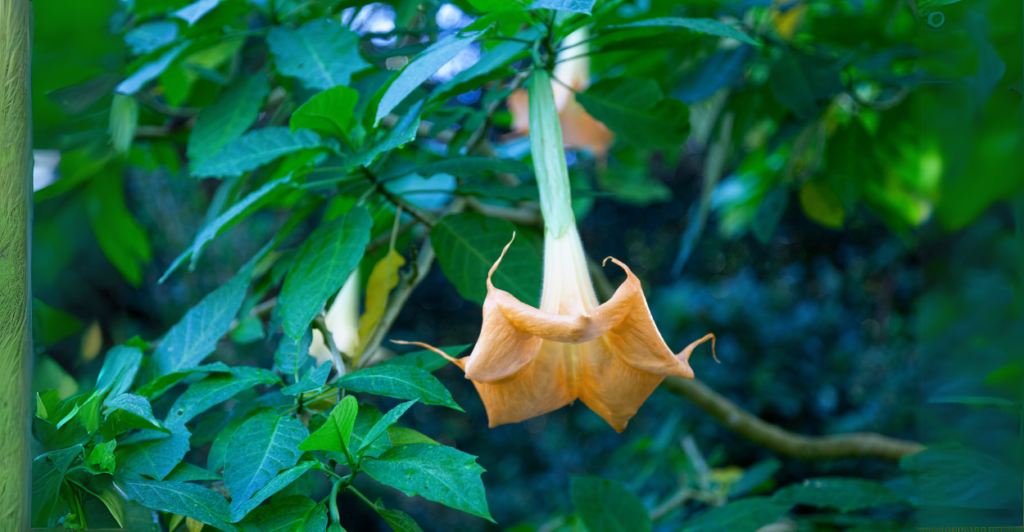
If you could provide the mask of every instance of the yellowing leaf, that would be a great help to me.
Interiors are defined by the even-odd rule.
[[[729,466],[729,467],[714,469],[710,472],[711,479],[718,483],[723,484],[730,485],[736,482],[743,476],[744,472],[742,468],[735,466]]]
[[[93,321],[88,328],[82,338],[80,356],[83,363],[91,362],[97,356],[101,349],[102,345],[102,332],[98,321]]]
[[[808,6],[802,2],[797,5],[792,5],[797,2],[792,2],[777,11],[773,21],[774,27],[779,37],[786,41],[790,41],[798,28],[802,23]]]
[[[204,527],[205,524],[190,517],[186,517],[186,525],[189,532],[200,532]]]
[[[375,265],[368,279],[365,310],[359,321],[359,337],[362,343],[369,336],[384,313],[389,293],[398,284],[398,269],[405,265],[405,260],[396,250],[392,250]]]
[[[840,200],[827,182],[820,180],[810,180],[801,188],[799,196],[801,205],[806,215],[811,219],[826,227],[838,229],[843,227],[845,210]]]

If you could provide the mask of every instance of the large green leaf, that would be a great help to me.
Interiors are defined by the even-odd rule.
[[[237,176],[271,162],[278,158],[302,150],[324,146],[321,138],[314,131],[299,129],[293,133],[287,126],[263,128],[251,131],[227,143],[214,153],[194,166],[191,175],[198,177],[214,177]]]
[[[774,501],[790,505],[803,505],[833,508],[846,512],[899,502],[900,498],[890,490],[878,482],[855,478],[834,477],[836,478],[816,478],[806,479],[802,483],[789,485],[777,491],[773,496]]]
[[[384,520],[394,532],[423,532],[414,519],[403,511],[395,509],[389,510],[385,508],[381,500],[379,498],[374,506],[376,511]]]
[[[185,482],[169,481],[164,482],[139,479],[122,479],[116,482],[128,499],[153,509],[189,517],[206,524],[225,531],[232,531],[236,528],[224,519],[228,514],[228,502],[217,492],[199,485]]]
[[[381,362],[379,366],[396,365],[401,365],[415,367],[431,373],[443,367],[449,363],[448,360],[433,352],[425,349],[389,358]],[[451,357],[457,357],[468,348],[472,344],[466,344],[462,345],[439,348]]]
[[[267,385],[279,383],[279,379],[275,373],[261,368],[247,367],[232,368],[232,373],[211,375],[200,381],[190,385],[186,391],[176,399],[165,419],[165,424],[169,429],[173,426],[182,426],[197,415],[245,390],[261,385]]]
[[[82,445],[75,446],[40,455],[33,460],[32,467],[32,527],[49,528],[49,517],[58,506],[60,489],[67,471],[71,465],[82,453]]]
[[[138,287],[142,281],[142,267],[152,258],[152,252],[146,232],[128,209],[125,201],[123,181],[119,173],[110,172],[98,175],[89,182],[84,192],[88,220],[95,236],[104,254],[132,286]]]
[[[592,116],[606,125],[625,141],[640,147],[669,148],[684,143],[689,124],[687,108],[681,102],[664,98],[662,91],[654,80],[637,78],[619,78],[599,81],[585,92],[577,95],[577,99]]]
[[[173,17],[178,18],[186,22],[188,26],[192,26],[208,13],[214,9],[220,4],[221,0],[196,0],[196,1],[174,12]]]
[[[425,498],[492,521],[488,508],[483,485],[480,476],[485,470],[475,462],[475,457],[447,446],[419,443],[392,448],[377,458],[364,459],[361,466],[370,476],[380,482],[398,489],[408,495],[420,495]]]
[[[536,0],[528,7],[531,9],[551,9],[590,15],[596,0]]]
[[[193,368],[214,351],[218,340],[228,332],[243,302],[253,271],[253,266],[251,262],[229,281],[208,295],[198,304],[189,310],[181,320],[173,326],[161,341],[150,362],[157,376],[163,376]]]
[[[315,450],[337,452],[342,453],[349,444],[351,436],[359,410],[359,406],[355,398],[349,394],[335,406],[324,424],[318,428],[296,447],[301,451],[310,451]]]
[[[343,86],[336,86],[315,95],[295,111],[289,120],[289,126],[293,132],[301,128],[312,130],[322,134],[340,139],[347,139],[353,116],[353,112],[359,96],[358,92],[351,88]]]
[[[675,28],[685,29],[699,33],[730,38],[753,45],[760,45],[760,43],[741,31],[715,19],[705,18],[662,17],[644,20],[627,24],[607,27],[601,29],[605,30],[650,27]]]
[[[191,43],[191,41],[185,41],[164,53],[157,59],[143,65],[126,79],[116,86],[115,91],[119,94],[128,95],[132,95],[139,91],[144,85],[160,76],[178,57]]]
[[[125,33],[124,40],[134,55],[142,55],[153,52],[171,43],[178,38],[178,23],[168,20],[143,23]],[[90,79],[93,85],[98,85],[104,77]],[[72,109],[84,110],[81,105],[74,105]]]
[[[145,397],[150,400],[155,400],[161,396],[169,389],[180,382],[187,377],[200,373],[231,373],[231,368],[220,361],[215,363],[198,366],[177,372],[167,374],[153,379],[136,390],[136,394]]]
[[[161,480],[169,474],[181,461],[190,449],[189,439],[191,435],[184,425],[168,427],[172,431],[169,436],[161,432],[149,430],[143,431],[126,440],[124,445],[117,448],[115,454],[117,459],[118,469],[124,468],[129,469],[138,474]]]
[[[264,501],[297,480],[304,474],[317,464],[317,462],[306,461],[277,475],[263,485],[251,498],[243,500],[239,499],[233,499],[229,511],[229,521],[238,522]]]
[[[482,304],[487,293],[486,283],[487,273],[499,256],[503,248],[512,238],[516,227],[507,221],[474,213],[461,213],[447,216],[440,220],[431,231],[431,241],[442,270],[464,298]],[[542,285],[542,266],[540,258],[534,249],[522,238],[516,238],[493,277],[495,287],[507,291],[527,305],[537,306]]]
[[[107,437],[114,437],[132,429],[147,429],[168,432],[154,416],[149,402],[145,397],[131,394],[123,394],[113,399],[106,401],[104,405],[107,410],[104,417],[103,434]]]
[[[686,522],[680,532],[754,532],[764,526],[775,522],[789,511],[792,505],[777,502],[767,497],[749,497],[718,507],[710,509],[696,518]]]
[[[129,390],[140,367],[143,357],[143,353],[138,347],[130,346],[116,346],[108,351],[105,356],[104,363],[97,378],[96,390],[102,393],[107,393],[108,401],[119,396]]]
[[[203,109],[198,116],[194,127],[189,137],[187,148],[187,154],[193,169],[200,162],[208,158],[229,142],[241,136],[256,120],[262,104],[270,89],[265,73],[260,72],[250,76],[243,76],[233,82],[213,104]]]
[[[230,445],[231,453],[227,456],[223,475],[234,504],[246,501],[280,472],[296,465],[302,453],[297,447],[308,435],[308,429],[297,419],[290,416],[281,416],[271,411],[266,411],[250,418],[234,432]]]
[[[380,439],[381,435],[388,435],[388,429],[410,408],[417,402],[414,400],[399,404],[393,408],[370,427],[363,437],[361,445],[358,447],[353,446],[356,454],[362,455],[364,451]]]
[[[277,70],[286,76],[298,78],[306,88],[324,90],[340,85],[348,85],[352,74],[370,66],[358,53],[359,36],[336,22],[328,19],[318,19],[306,23],[295,31],[279,25],[273,26],[267,37],[267,43],[274,57]]]
[[[463,178],[479,178],[483,173],[496,172],[518,174],[530,174],[534,170],[528,165],[518,160],[471,156],[465,157],[456,157],[435,161],[417,166],[415,172],[425,178],[437,173],[444,173]]]
[[[572,478],[571,495],[578,514],[586,525],[589,532],[649,532],[653,527],[648,511],[638,498],[618,484],[601,478],[589,476],[576,476]]]
[[[167,481],[180,481],[184,482],[195,481],[212,481],[221,480],[220,476],[199,466],[191,464],[187,462],[181,462],[163,479]]]
[[[376,112],[375,124],[379,124],[381,120],[389,114],[418,87],[442,67],[470,45],[480,33],[474,32],[464,34],[454,33],[436,42],[415,57],[388,88],[381,99]]]
[[[421,119],[419,114],[423,107],[425,101],[421,100],[410,107],[409,111],[391,128],[383,139],[346,161],[346,167],[351,168],[369,165],[382,153],[398,148],[416,138]]]
[[[252,512],[241,524],[243,525],[251,524],[257,527],[262,532],[323,532],[328,524],[328,510],[326,505],[317,503],[308,497],[299,495],[294,495],[273,500],[270,504],[261,506]]]
[[[900,467],[910,475],[916,489],[915,496],[919,505],[926,506],[989,509],[1007,509],[1020,502],[1016,491],[1020,486],[1020,476],[1011,465],[997,458],[957,445],[935,445],[915,454],[901,458]]]
[[[370,232],[373,222],[368,212],[363,207],[354,207],[344,216],[320,227],[308,238],[299,252],[294,265],[285,280],[278,301],[284,316],[283,326],[285,334],[294,338],[301,338],[314,318],[321,312],[328,298],[337,293],[362,258],[370,237]]]
[[[258,408],[242,414],[239,414],[222,428],[214,440],[207,456],[207,469],[211,471],[219,471],[224,467],[230,453],[230,446],[234,433],[250,418],[261,413],[267,409]]]
[[[275,363],[278,369],[282,372],[289,375],[298,375],[301,369],[310,358],[309,352],[312,341],[312,331],[308,329],[298,340],[286,334],[282,336],[280,340],[274,356]]]
[[[453,78],[436,88],[430,96],[430,101],[444,101],[463,92],[470,90],[489,79],[488,75],[527,51],[529,44],[525,42],[515,41],[503,41],[487,51],[480,60],[470,67],[456,74]],[[519,39],[531,41],[537,37],[537,29],[529,28],[515,36]]]
[[[426,404],[445,406],[459,411],[463,411],[454,401],[449,391],[434,377],[428,372],[412,366],[392,364],[393,365],[380,365],[355,371],[335,381],[332,385],[353,392],[362,392],[409,400],[417,400]]]
[[[372,433],[374,440],[369,440],[370,432],[383,417],[382,413],[371,405],[362,404],[359,408],[350,439],[350,449],[363,449],[362,456],[377,457],[392,446],[388,431],[376,431]]]
[[[291,183],[290,175],[266,183],[220,214],[200,230],[191,246],[180,254],[172,263],[158,281],[162,284],[187,258],[192,257],[191,267],[194,268],[200,254],[207,244],[222,233],[253,213],[269,202],[275,199],[286,190]]]
[[[311,367],[303,377],[297,383],[282,388],[282,393],[286,395],[297,395],[310,392],[317,392],[322,391],[329,376],[333,364],[331,360],[328,360],[318,366]]]

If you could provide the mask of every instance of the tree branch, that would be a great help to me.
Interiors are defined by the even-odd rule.
[[[662,384],[666,389],[689,400],[700,408],[720,421],[726,426],[749,440],[783,454],[809,460],[820,459],[834,459],[848,457],[875,457],[895,461],[924,450],[923,446],[915,442],[896,439],[875,433],[854,433],[824,436],[807,436],[794,433],[769,423],[746,411],[729,399],[717,393],[699,380],[668,376]],[[603,271],[588,257],[589,268],[599,297],[604,300],[610,299],[613,294],[610,283]]]

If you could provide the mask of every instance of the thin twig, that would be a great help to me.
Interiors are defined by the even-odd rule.
[[[332,335],[327,326],[322,313],[313,320],[312,324],[315,329],[320,331],[323,336],[325,344],[327,345],[331,353],[336,375],[335,380],[345,375],[346,371],[345,365],[340,352],[335,343]]]

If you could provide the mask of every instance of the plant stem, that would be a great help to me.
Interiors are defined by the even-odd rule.
[[[32,202],[32,177],[30,71],[32,27],[31,4],[29,0],[0,0],[0,310],[0,363],[4,369],[0,392],[0,450],[0,530],[28,530],[31,486],[29,443],[29,398],[32,364],[30,255]]]
[[[352,486],[348,486],[346,489],[354,494],[372,508],[376,510],[377,508],[375,504],[366,497],[358,490]]]

